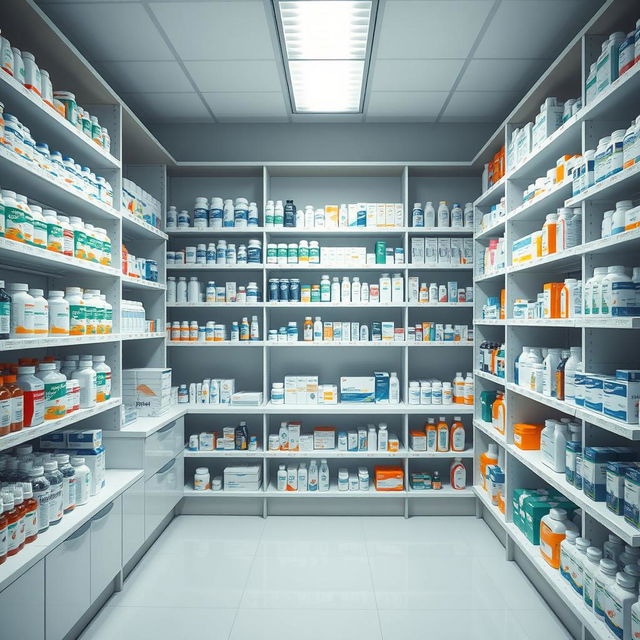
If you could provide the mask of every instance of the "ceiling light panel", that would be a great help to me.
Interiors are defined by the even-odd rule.
[[[278,0],[276,13],[280,28],[284,59],[295,113],[357,113],[361,110],[363,91],[370,53],[373,1],[321,0]]]

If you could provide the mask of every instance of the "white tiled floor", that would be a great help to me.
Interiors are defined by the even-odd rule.
[[[266,519],[246,517],[182,516],[175,519],[125,582],[123,592],[115,594],[83,634],[81,640],[178,640],[196,637],[206,640],[510,640],[569,640],[568,634],[518,568],[505,560],[501,545],[482,521],[469,517],[388,518],[272,517]]]

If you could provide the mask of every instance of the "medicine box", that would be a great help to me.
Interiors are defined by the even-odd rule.
[[[434,237],[428,237],[424,239],[425,244],[424,257],[424,264],[436,264],[438,261],[438,238]]]
[[[96,449],[79,449],[69,448],[63,451],[71,456],[80,456],[85,459],[85,463],[89,468],[91,472],[91,478],[90,495],[93,496],[100,492],[106,483],[106,456],[104,446]]]
[[[66,445],[68,448],[79,449],[99,449],[103,443],[102,429],[86,429],[88,430],[70,431],[65,431],[66,437]]]
[[[469,264],[469,265],[473,264],[473,238],[464,238],[463,241],[464,254],[463,252],[464,260],[464,264]]]
[[[286,376],[284,381],[285,399],[285,404],[317,404],[318,400],[318,376]]]
[[[438,264],[451,264],[451,239],[438,237],[437,240],[438,254],[437,252],[438,257],[437,260]]]
[[[624,379],[624,373],[620,377],[617,371],[616,378],[606,378],[603,383],[603,410],[604,414],[627,423],[634,424],[638,424],[639,420],[638,404],[640,399],[640,380]]]
[[[640,469],[635,468],[631,468],[626,471],[624,489],[624,514],[625,520],[637,528],[640,528]]]
[[[374,468],[374,483],[377,491],[402,491],[404,488],[404,471],[400,466],[388,465],[379,465]]]
[[[410,446],[413,451],[426,451],[426,435],[425,431],[417,430],[412,430],[410,433]]]
[[[363,377],[344,376],[340,378],[340,398],[342,402],[348,402],[371,403],[375,401],[375,378],[371,376]]]
[[[394,321],[382,321],[381,326],[381,337],[383,342],[389,342],[394,340]]]
[[[585,374],[584,387],[584,404],[585,408],[601,413],[603,412],[604,400],[604,384],[605,378],[612,381],[612,378],[606,376],[593,374]]]
[[[608,509],[617,515],[623,516],[625,512],[624,490],[626,473],[630,468],[638,469],[637,463],[612,461],[607,464],[606,471],[606,503]]]
[[[301,423],[297,422],[289,422],[288,425],[289,447],[289,451],[299,451]]]
[[[66,447],[66,433],[59,431],[51,433],[40,436],[39,443],[41,449],[57,449]]]
[[[429,473],[421,472],[412,472],[410,475],[410,485],[412,489],[417,490],[428,490],[432,489],[432,478]]]
[[[425,239],[421,237],[417,238],[411,238],[411,264],[424,264],[425,260]]]
[[[243,466],[234,466],[225,468],[223,474],[225,491],[256,491],[260,489],[262,482],[262,469],[261,465],[247,465]]]
[[[375,380],[375,403],[389,403],[389,372],[374,372]]]
[[[465,264],[464,259],[464,238],[450,238],[450,244],[451,264]]]
[[[315,427],[313,435],[313,448],[317,450],[331,450],[336,448],[336,432],[335,427]]]
[[[171,369],[157,368],[148,368],[144,369],[129,369],[123,370],[123,401],[125,405],[134,407],[140,416],[158,416],[166,412],[171,404]]]

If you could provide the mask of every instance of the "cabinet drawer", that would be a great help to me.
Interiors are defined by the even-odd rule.
[[[180,418],[169,423],[145,439],[145,453],[144,466],[145,478],[148,479],[182,451],[184,448],[184,419]]]
[[[141,478],[128,488],[122,495],[123,530],[122,534],[123,542],[122,552],[123,556],[122,562],[124,566],[133,556],[143,544],[145,540],[144,507],[145,503],[145,486],[144,479]]]
[[[0,637],[18,640],[44,640],[45,635],[45,580],[44,571],[45,559],[38,562],[2,591],[0,593]]]
[[[171,460],[161,469],[145,482],[145,539],[149,536],[160,523],[172,510],[182,497],[184,484],[184,466],[183,455],[181,454]]]
[[[46,627],[46,640],[59,640],[63,638],[89,607],[91,603],[90,593],[91,547],[91,523],[87,522],[46,556],[45,561],[46,573],[45,577]]]
[[[91,602],[95,600],[122,568],[122,505],[121,496],[117,498],[94,516],[91,520]]]

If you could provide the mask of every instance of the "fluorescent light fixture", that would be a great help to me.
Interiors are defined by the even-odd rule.
[[[373,1],[325,0],[273,0],[278,2],[277,17],[283,44],[283,52],[294,110],[300,113],[358,113],[361,109],[366,71],[370,54]]]

